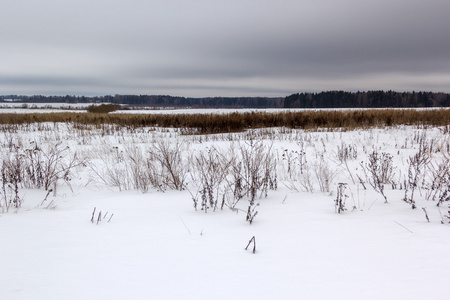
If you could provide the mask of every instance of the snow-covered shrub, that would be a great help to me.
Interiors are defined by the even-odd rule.
[[[27,151],[29,162],[27,170],[29,181],[36,183],[38,188],[40,187],[40,179],[43,179],[43,186],[45,190],[49,190],[51,188],[56,188],[57,180],[62,179],[67,183],[69,183],[72,177],[72,173],[75,168],[86,164],[86,160],[79,159],[76,150],[71,154],[69,146],[65,146],[60,142],[55,144],[49,145],[47,150],[43,150],[39,145],[35,144],[33,149]]]
[[[129,176],[131,179],[133,189],[137,189],[145,193],[149,190],[151,186],[158,187],[155,183],[153,179],[152,165],[149,161],[145,156],[141,147],[136,146],[129,146],[125,148],[126,155],[128,163],[127,166]]]
[[[21,184],[23,177],[23,155],[20,153],[18,148],[15,148],[14,152],[8,154],[2,159],[1,174],[2,185],[1,192],[1,198],[0,205],[3,212],[8,212],[11,206],[17,209],[21,206],[22,200],[19,195],[19,185]]]
[[[183,144],[178,141],[174,142],[170,142],[165,140],[159,140],[148,149],[149,157],[151,163],[155,164],[156,169],[159,174],[154,174],[155,176],[159,176],[161,180],[161,186],[164,188],[168,188],[178,190],[183,190],[185,187],[185,182],[187,174],[187,163],[185,157],[183,157]]]
[[[430,162],[431,180],[431,184],[430,182],[429,190],[426,195],[426,200],[437,201],[437,206],[439,206],[446,201],[450,201],[450,159],[446,158],[445,160],[440,163],[435,165]]]
[[[45,150],[34,141],[32,141],[29,148],[26,149],[16,146],[11,147],[2,157],[1,174],[2,187],[1,192],[4,207],[8,207],[12,204],[15,208],[19,208],[22,201],[19,196],[19,188],[43,188],[48,191],[56,191],[57,184],[58,180],[62,179],[70,186],[69,182],[72,178],[74,169],[79,166],[85,165],[86,161],[78,159],[77,152],[70,153],[70,148],[64,145],[60,142],[47,145]]]
[[[227,207],[234,211],[244,211],[246,214],[246,220],[251,224],[258,213],[256,209],[259,204],[256,199],[263,197],[267,197],[269,190],[275,190],[277,187],[277,161],[275,156],[272,151],[272,146],[262,141],[251,138],[248,142],[236,143],[232,143],[229,149],[221,150],[215,147],[208,147],[203,150],[198,150],[190,156],[191,166],[189,175],[192,180],[192,185],[196,187],[196,191],[188,188],[192,198],[195,210],[199,205],[206,213],[210,208],[214,211],[219,208],[219,202],[221,202],[220,208]],[[248,206],[246,210],[237,208],[238,202],[245,197],[248,198]]]
[[[285,163],[287,168],[286,170],[288,174],[290,179],[291,179],[297,175],[296,173],[296,169],[298,168],[300,173],[300,175],[302,175],[305,167],[306,161],[306,153],[304,149],[304,144],[302,140],[299,144],[300,148],[299,150],[293,150],[289,151],[288,149],[283,150],[282,159],[284,163]]]
[[[345,191],[347,188],[347,183],[339,183],[337,187],[337,195],[335,201],[335,210],[338,214],[347,210],[345,206],[345,201],[348,197],[348,196],[345,192]]]
[[[246,219],[251,224],[258,213],[256,209],[259,204],[256,201],[258,197],[267,197],[268,191],[277,189],[277,161],[272,149],[272,145],[268,145],[260,141],[250,140],[247,142],[238,144],[238,153],[234,152],[237,156],[231,161],[230,170],[234,179],[233,186],[233,193],[236,202],[245,195],[249,201],[248,205]]]
[[[342,144],[337,146],[337,159],[342,163],[346,162],[348,160],[353,160],[357,159],[358,155],[358,151],[356,145],[352,144],[348,144],[348,145],[343,142],[341,143]]]
[[[421,142],[419,147],[419,151],[414,155],[409,157],[408,162],[408,178],[405,187],[405,195],[403,199],[406,203],[411,204],[412,209],[416,208],[414,197],[415,190],[419,187],[419,183],[423,177],[424,178],[425,169],[428,164],[430,159],[425,142]]]
[[[117,187],[120,191],[124,190],[128,190],[132,188],[132,180],[128,171],[127,162],[123,157],[119,160],[114,158],[112,154],[107,151],[116,152],[118,151],[117,147],[113,147],[112,149],[108,149],[99,156],[100,162],[96,162],[89,165],[91,170],[94,174],[94,178],[98,179],[108,186]]]
[[[289,176],[283,176],[284,181],[283,184],[290,189],[296,191],[302,191],[313,192],[315,188],[314,189],[313,174],[313,169],[307,161],[306,156],[307,158],[305,147],[305,140],[303,135],[300,135],[300,141],[296,143],[300,148],[297,150],[291,150],[285,149],[282,155],[281,160],[283,172],[284,172]],[[308,138],[311,139],[311,135],[308,135]]]
[[[365,164],[361,163],[362,168],[366,177],[367,181],[374,189],[376,191],[382,195],[385,200],[385,203],[388,203],[387,198],[384,191],[384,185],[390,183],[394,174],[393,158],[391,154],[383,152],[384,153],[379,154],[375,149],[368,157],[369,162]]]
[[[180,180],[176,179],[182,166],[176,166],[171,156],[181,157],[182,153],[173,152],[165,145],[160,147],[155,144],[149,147],[142,147],[138,145],[132,144],[124,147],[122,151],[117,145],[113,147],[105,146],[97,152],[97,158],[101,161],[90,165],[90,168],[94,175],[104,183],[110,186],[117,187],[120,191],[134,189],[139,190],[145,193],[152,187],[162,191],[169,189],[176,189],[180,188]],[[167,152],[160,152],[161,149]]]
[[[195,175],[191,173],[193,178],[193,182],[197,182],[197,191],[195,194],[191,193],[194,204],[194,208],[196,209],[199,201],[199,196],[201,199],[201,208],[206,213],[209,208],[212,208],[214,212],[218,207],[218,202],[221,195],[224,203],[226,189],[223,184],[229,171],[229,165],[230,163],[225,156],[214,147],[202,151],[200,151],[191,159],[192,165]],[[222,208],[224,204],[222,203]]]
[[[336,171],[333,170],[325,159],[323,153],[320,158],[318,163],[314,164],[314,172],[319,188],[321,192],[328,192],[328,194],[331,190],[330,188],[336,175]]]

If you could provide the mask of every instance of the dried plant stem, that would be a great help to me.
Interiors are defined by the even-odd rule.
[[[256,251],[256,240],[254,235],[249,241],[248,245],[247,245],[245,249],[246,251],[252,242],[253,242],[253,251],[251,252],[255,253]]]
[[[94,223],[94,217],[96,209],[96,207],[94,207],[94,208],[91,219],[91,223]]]

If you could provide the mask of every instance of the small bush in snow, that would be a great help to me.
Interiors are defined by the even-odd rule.
[[[200,152],[192,158],[193,163],[193,167],[197,174],[197,178],[193,180],[198,182],[198,189],[196,195],[192,195],[194,203],[194,208],[197,209],[198,202],[198,197],[201,196],[201,208],[206,213],[209,208],[212,208],[214,212],[218,207],[219,198],[221,193],[223,200],[225,196],[225,188],[223,187],[223,183],[229,171],[229,163],[225,157],[214,147]]]
[[[431,166],[430,170],[432,175],[431,182],[430,187],[429,185],[429,190],[426,195],[426,200],[437,201],[437,206],[439,206],[446,201],[450,201],[450,159],[445,159],[444,161],[436,165],[430,164]]]
[[[150,160],[158,165],[160,173],[159,176],[162,180],[161,185],[168,188],[178,190],[182,190],[185,188],[185,184],[187,169],[182,147],[183,144],[179,142],[171,143],[167,141],[157,141],[148,151],[150,155]]]
[[[390,183],[393,176],[394,175],[393,158],[389,153],[383,153],[379,154],[376,150],[369,154],[369,162],[365,164],[361,163],[364,172],[368,182],[374,189],[376,191],[382,195],[385,200],[385,203],[388,203],[387,198],[384,191],[384,185]]]
[[[0,203],[3,213],[4,211],[8,212],[11,206],[17,209],[21,206],[22,200],[19,195],[19,185],[21,184],[23,175],[23,157],[16,148],[14,152],[3,160],[1,169],[2,191],[1,189],[2,198]]]
[[[327,162],[322,154],[319,160],[319,162],[314,165],[314,173],[321,192],[328,192],[328,194],[331,190],[330,188],[336,175],[336,171],[332,170]]]
[[[345,191],[347,188],[347,183],[339,183],[337,189],[337,195],[335,201],[335,210],[338,214],[347,210],[345,206],[345,201],[348,197],[348,196],[345,192]]]
[[[272,145],[267,146],[260,141],[251,140],[248,142],[239,146],[241,160],[243,162],[232,165],[232,172],[242,174],[240,183],[240,187],[245,194],[249,197],[249,201],[247,211],[246,220],[251,224],[258,213],[256,209],[259,204],[255,202],[259,193],[259,197],[267,197],[269,189],[277,189],[277,182],[276,159],[272,151]]]
[[[29,188],[43,188],[48,191],[53,190],[56,194],[57,182],[61,179],[69,185],[73,171],[78,166],[85,165],[86,161],[78,159],[76,151],[72,155],[69,151],[70,147],[63,146],[61,142],[49,145],[47,150],[42,149],[36,142],[31,142],[31,148],[25,149],[16,146],[11,148],[14,149],[4,155],[1,167],[1,173],[2,189],[1,189],[3,204],[7,211],[12,204],[15,208],[19,208],[22,202],[19,196],[19,189],[24,187]]]
[[[414,199],[414,195],[415,191],[418,188],[420,180],[425,177],[424,176],[425,169],[430,160],[430,158],[423,144],[421,143],[419,150],[415,155],[411,156],[408,160],[408,178],[407,182],[405,186],[405,195],[403,199],[406,203],[411,204],[412,209],[416,209],[416,204]]]
[[[353,160],[357,159],[358,155],[358,151],[356,145],[350,145],[352,144],[346,145],[343,141],[340,146],[338,144],[337,149],[337,156],[338,160],[342,163],[346,162],[348,160]]]

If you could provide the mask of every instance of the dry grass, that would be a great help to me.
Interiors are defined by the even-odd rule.
[[[180,128],[186,128],[185,133],[190,134],[196,133],[201,134],[218,133],[239,132],[249,128],[279,127],[298,128],[310,130],[322,129],[335,130],[333,129],[351,130],[361,128],[379,127],[401,125],[432,126],[443,126],[450,125],[450,110],[446,109],[432,110],[395,110],[391,109],[381,110],[373,110],[339,111],[319,111],[285,112],[273,113],[261,112],[218,114],[178,114],[174,115],[160,114],[107,114],[83,113],[4,114],[0,114],[0,124],[11,125],[51,122],[55,123],[64,122],[86,125],[94,125],[111,124],[133,128],[154,126]]]

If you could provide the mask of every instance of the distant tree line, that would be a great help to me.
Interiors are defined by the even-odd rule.
[[[370,108],[389,107],[450,107],[450,94],[444,93],[422,92],[367,91],[363,92],[327,91],[318,93],[301,93],[293,94],[283,98],[253,97],[213,97],[199,98],[179,97],[164,95],[112,95],[88,97],[86,96],[44,96],[40,95],[30,96],[24,96],[10,95],[0,96],[0,102],[10,99],[15,101],[27,103],[103,103],[120,104],[135,107],[152,107],[156,108],[160,107],[199,108],[335,108],[366,107]]]
[[[196,98],[179,97],[169,96],[139,95],[116,95],[107,100],[113,103],[124,104],[135,106],[171,107],[211,108],[265,108],[282,107],[285,98],[250,97],[218,97]]]
[[[7,96],[0,96],[0,101],[7,99],[11,99],[15,101],[27,103],[102,103],[121,104],[138,107],[140,106],[151,107],[179,107],[202,108],[278,108],[283,107],[284,98],[252,97],[220,97],[198,98],[179,97],[164,95],[120,95],[110,96],[112,95],[90,97],[82,96],[44,96],[40,95],[32,96],[23,96],[9,95]]]
[[[340,91],[330,91],[318,93],[298,93],[286,97],[284,101],[284,108],[342,108],[363,107],[376,108],[391,107],[396,108],[419,107],[446,107],[450,106],[450,94],[444,93],[420,92],[405,92],[383,91],[378,91],[356,92],[356,93]]]

